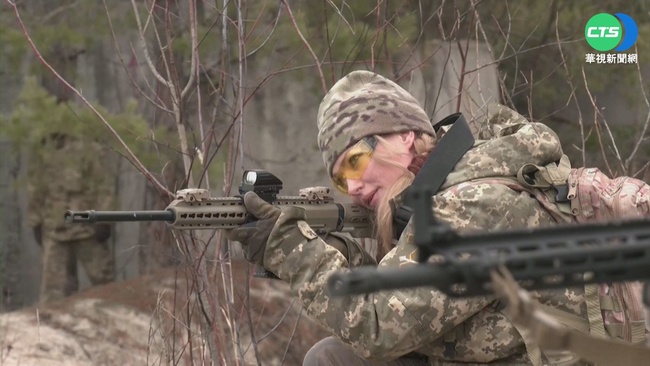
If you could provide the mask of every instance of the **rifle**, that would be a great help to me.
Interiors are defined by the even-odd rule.
[[[331,232],[349,233],[352,237],[371,237],[371,224],[368,212],[364,207],[355,204],[334,202],[328,187],[313,187],[301,189],[298,196],[278,196],[283,184],[281,180],[269,172],[262,170],[246,170],[243,175],[242,183],[238,189],[241,196],[229,197],[210,197],[208,190],[194,188],[184,189],[177,192],[174,200],[163,210],[139,211],[97,211],[93,210],[79,211],[67,211],[64,217],[65,221],[71,223],[119,222],[150,221],[165,221],[170,228],[181,230],[201,230],[230,229],[257,220],[248,213],[243,203],[243,194],[249,191],[253,191],[266,201],[276,206],[293,205],[304,209],[306,221],[317,234],[321,235]],[[275,277],[271,272],[258,268],[255,277]]]
[[[645,218],[598,223],[488,232],[460,235],[444,223],[436,221],[432,212],[432,191],[426,187],[413,187],[405,194],[407,202],[413,207],[414,233],[415,244],[418,248],[418,265],[399,269],[379,269],[375,267],[362,267],[346,273],[336,273],[330,276],[327,286],[333,295],[344,295],[363,294],[384,290],[426,286],[433,286],[451,297],[466,297],[493,294],[490,271],[504,266],[526,291],[569,287],[594,283],[619,282],[650,279],[650,220]],[[426,263],[433,254],[442,257],[443,263]],[[644,299],[650,307],[650,287],[646,285],[644,291]]]

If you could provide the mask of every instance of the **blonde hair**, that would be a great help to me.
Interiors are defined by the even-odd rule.
[[[393,210],[391,206],[391,200],[409,186],[414,180],[415,174],[406,168],[396,163],[390,159],[388,155],[376,154],[372,156],[378,163],[401,168],[404,174],[397,179],[393,184],[385,188],[385,193],[378,203],[375,215],[376,238],[378,247],[377,250],[377,260],[378,262],[393,248],[393,233],[394,229],[393,220]],[[413,148],[415,156],[419,156],[426,158],[434,148],[437,140],[430,135],[423,133],[416,135]],[[389,152],[396,152],[396,149],[388,142],[380,136],[375,136],[378,142],[384,145]],[[416,167],[419,171],[420,166]]]

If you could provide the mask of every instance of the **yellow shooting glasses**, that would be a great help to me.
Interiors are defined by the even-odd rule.
[[[336,173],[334,173],[332,180],[335,187],[343,193],[347,194],[348,190],[347,179],[360,179],[363,175],[368,166],[377,143],[376,139],[370,135],[362,139],[350,148],[341,163]]]

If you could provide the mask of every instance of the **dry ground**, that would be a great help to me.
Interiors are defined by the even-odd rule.
[[[188,292],[188,287],[193,285],[187,268],[174,268],[126,281],[91,288],[55,304],[41,307],[32,307],[0,315],[0,365],[44,366],[119,365],[166,365],[170,364],[191,365],[203,364],[202,358],[209,360],[207,349],[201,337],[201,327],[197,321],[200,310],[193,292]],[[233,263],[234,282],[236,289],[234,306],[220,304],[218,309],[228,309],[235,317],[240,347],[222,350],[223,360],[213,360],[214,364],[234,365],[233,349],[239,354],[240,364],[257,365],[248,319],[251,319],[261,365],[300,365],[305,352],[317,341],[327,335],[303,314],[290,296],[287,285],[278,280],[252,279],[250,294],[250,316],[245,303],[246,263]],[[225,319],[222,315],[215,326],[221,329],[211,337],[221,344],[233,344]],[[188,318],[192,318],[192,331],[188,331]]]

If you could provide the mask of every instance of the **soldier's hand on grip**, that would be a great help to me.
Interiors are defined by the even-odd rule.
[[[226,237],[230,240],[240,242],[246,259],[250,262],[263,266],[264,251],[270,234],[281,212],[281,210],[261,199],[258,195],[253,192],[247,192],[244,196],[244,204],[248,212],[257,218],[257,220],[243,225],[234,229],[226,231]]]

